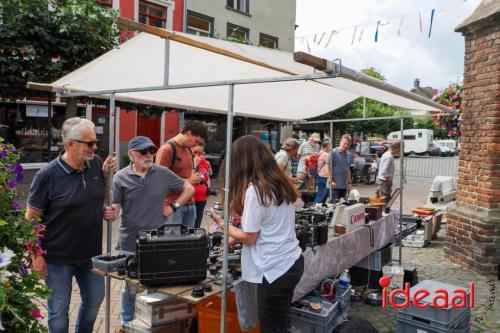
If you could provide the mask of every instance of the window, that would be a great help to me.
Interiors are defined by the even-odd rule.
[[[208,16],[194,12],[188,10],[187,21],[187,32],[191,34],[209,37],[213,37],[214,18]]]
[[[404,140],[416,140],[416,136],[414,135],[404,135]]]
[[[236,40],[240,42],[248,42],[249,40],[249,29],[229,23],[227,23],[227,38],[230,39]]]
[[[112,0],[97,0],[96,2],[100,5],[104,7],[112,8]]]
[[[422,132],[418,132],[418,138],[422,138]]]
[[[227,4],[226,8],[234,10],[245,13],[249,14],[249,0],[227,0]]]
[[[148,25],[163,28],[167,27],[166,26],[167,7],[154,4],[144,1],[139,1],[139,22]]]
[[[261,33],[260,34],[259,41],[259,45],[265,47],[271,48],[273,49],[278,48],[278,38],[268,35]]]
[[[396,139],[399,137],[397,134],[393,134],[392,137]]]

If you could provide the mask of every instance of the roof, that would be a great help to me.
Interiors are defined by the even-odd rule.
[[[498,24],[498,19],[493,18],[496,16],[500,16],[500,1],[496,0],[483,0],[471,15],[463,21],[460,25],[455,28],[455,31],[459,32],[463,32],[467,30],[471,26],[477,24],[481,22],[486,22],[489,20],[494,24]]]
[[[385,89],[380,89],[371,85],[375,79],[369,78],[342,66],[344,72],[350,75],[351,79],[340,77],[322,79],[237,85],[234,89],[234,115],[279,120],[299,120],[315,117],[336,109],[362,96],[407,110],[429,111],[439,109],[433,101],[427,101],[419,96],[414,99],[403,97],[389,91],[392,86],[381,82]],[[156,29],[170,36],[169,57],[169,85],[173,85],[219,81],[271,78],[289,78],[295,75],[314,75],[314,68],[294,61],[292,53],[278,50],[235,43],[211,38],[168,32],[162,29]],[[160,86],[164,85],[165,39],[151,34],[141,33],[135,37],[80,68],[43,88],[54,90],[77,92],[88,92],[128,88]],[[216,86],[166,90],[125,92],[115,94],[115,100],[169,107],[189,109],[226,114],[228,107],[228,86]]]

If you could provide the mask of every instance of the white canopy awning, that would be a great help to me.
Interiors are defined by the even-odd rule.
[[[236,85],[234,97],[234,115],[281,120],[299,120],[318,116],[336,109],[360,97],[366,97],[407,110],[429,111],[438,109],[437,104],[431,101],[414,100],[350,79],[338,77],[316,80],[260,83]],[[171,36],[182,38],[183,43],[171,37],[169,57],[169,85],[219,81],[284,77],[299,75],[314,74],[314,68],[293,61],[293,53],[241,44],[215,39],[176,33]],[[164,85],[165,39],[146,33],[142,33],[91,62],[49,85],[53,91],[88,92],[145,87],[160,86]],[[212,86],[181,89],[116,93],[116,100],[178,108],[191,109],[225,114],[227,110],[228,86]]]

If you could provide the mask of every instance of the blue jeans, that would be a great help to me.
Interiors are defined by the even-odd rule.
[[[48,287],[52,290],[52,294],[48,301],[48,324],[50,333],[67,333],[69,330],[69,319],[68,314],[72,290],[72,280],[74,276],[79,287],[81,296],[81,302],[75,327],[75,333],[92,333],[95,320],[104,297],[105,288],[104,277],[91,273],[92,265],[90,259],[88,262],[80,264],[48,264],[48,275],[45,281]]]
[[[127,283],[125,280],[122,285],[121,294],[121,324],[124,325],[133,320],[135,313],[135,308],[136,294],[144,291],[144,287],[140,287]],[[149,289],[148,292],[149,295]]]
[[[167,217],[165,222],[168,224],[183,224],[189,228],[194,228],[195,224],[196,214],[196,208],[194,204],[189,204],[182,206],[174,213],[171,216]]]
[[[325,177],[317,176],[316,179],[317,192],[315,197],[314,199],[314,203],[323,203],[328,193],[327,184],[327,178]]]

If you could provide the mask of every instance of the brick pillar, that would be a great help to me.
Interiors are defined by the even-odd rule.
[[[470,17],[454,30],[462,33],[465,38],[464,88],[461,115],[461,146],[457,184],[458,186],[457,200],[448,210],[448,221],[445,252],[450,261],[471,269],[480,274],[496,273],[500,259],[500,56],[500,1],[484,0]]]

